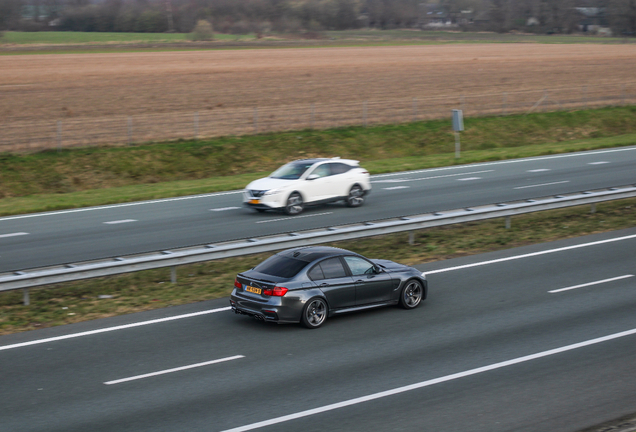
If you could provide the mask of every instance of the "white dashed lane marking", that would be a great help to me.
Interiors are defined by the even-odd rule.
[[[470,178],[465,178],[457,179],[457,181],[472,181],[481,179],[481,177],[468,177]]]
[[[629,275],[625,275],[613,278],[601,280],[583,284],[548,291],[550,293],[557,293],[570,290],[591,286],[611,282],[628,278],[635,277],[631,274],[627,274]]]
[[[104,222],[104,224],[120,224],[124,223],[137,222],[137,220],[131,219],[126,219],[124,220],[120,220]]]
[[[232,210],[239,209],[239,207],[226,207],[222,208],[210,209],[210,211],[218,212],[223,211],[227,211]]]
[[[0,238],[5,238],[18,236],[27,235],[30,233],[22,232],[15,232],[17,233],[0,234]]]
[[[397,186],[393,187],[383,188],[385,190],[390,190],[405,189],[410,187],[408,186]]]
[[[260,221],[256,222],[257,224],[273,222],[292,220],[293,219],[294,220],[303,218],[319,216],[332,214],[334,212],[323,212],[325,213],[320,213],[301,216],[294,216],[282,218],[267,220]]]
[[[587,164],[591,165],[595,165],[606,164],[611,163],[607,161],[598,161],[596,162],[591,162]]]
[[[529,170],[526,172],[533,173],[542,172],[551,171],[551,169],[531,169],[533,170]]]
[[[239,359],[245,357],[242,355],[237,355],[235,356],[229,357],[205,362],[164,370],[131,377],[110,381],[104,382],[105,385],[111,385],[146,378],[154,376],[166,374],[210,365],[229,361]]]
[[[558,184],[569,183],[569,181],[558,181],[560,182],[555,182],[549,183],[539,184],[524,186],[516,187],[512,189],[521,189],[538,187],[554,185]]]

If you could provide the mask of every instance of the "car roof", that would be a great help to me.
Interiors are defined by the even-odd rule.
[[[304,247],[300,247],[287,250],[278,253],[278,255],[284,256],[307,262],[311,262],[325,257],[341,255],[358,255],[353,252],[344,249],[325,246],[308,246]]]
[[[331,158],[312,158],[296,160],[290,163],[299,163],[314,164],[320,162],[339,162],[351,165],[358,165],[360,161],[347,159],[342,159],[339,157],[335,157]]]

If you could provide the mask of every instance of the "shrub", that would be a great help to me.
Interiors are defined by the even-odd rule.
[[[211,23],[206,20],[199,20],[196,25],[192,32],[189,34],[188,38],[193,41],[208,41],[213,40],[213,27]]]

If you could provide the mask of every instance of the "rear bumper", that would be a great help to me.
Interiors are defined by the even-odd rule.
[[[282,304],[273,304],[257,302],[247,298],[237,295],[233,293],[230,298],[230,306],[235,314],[251,316],[257,320],[278,323],[298,323],[300,320],[300,312],[297,312],[295,307],[288,307]]]

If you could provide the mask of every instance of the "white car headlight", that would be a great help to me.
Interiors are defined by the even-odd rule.
[[[273,189],[266,191],[263,195],[267,196],[270,195],[275,195],[281,192],[281,189]]]

